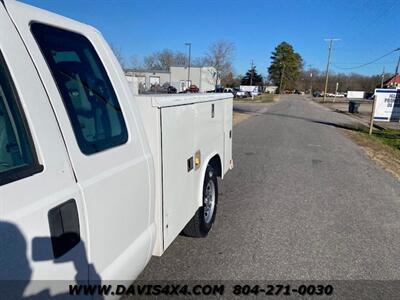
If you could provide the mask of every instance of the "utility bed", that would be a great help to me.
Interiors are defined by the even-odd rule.
[[[232,166],[232,111],[233,99],[231,94],[186,94],[182,95],[151,95],[135,96],[134,100],[138,105],[154,161],[155,179],[155,216],[157,227],[157,238],[154,249],[154,255],[161,255],[181,231],[202,204],[203,180],[208,161],[220,152],[220,171],[221,178]],[[199,201],[189,201],[194,198]]]

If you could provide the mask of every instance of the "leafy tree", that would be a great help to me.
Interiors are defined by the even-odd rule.
[[[272,53],[271,58],[272,62],[268,69],[269,77],[273,84],[277,85],[279,87],[281,84],[281,78],[282,80],[282,89],[288,88],[289,89],[294,89],[296,86],[296,82],[299,76],[303,66],[303,61],[300,55],[296,53],[291,45],[286,42],[281,42],[275,49]]]
[[[257,73],[255,65],[253,68],[248,70],[245,75],[241,80],[241,84],[244,85],[248,85],[259,86],[263,85],[263,79],[261,75]]]

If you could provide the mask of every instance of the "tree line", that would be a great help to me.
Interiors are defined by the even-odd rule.
[[[286,42],[282,42],[276,47],[271,56],[271,64],[268,70],[268,83],[275,85],[283,90],[318,91],[324,91],[326,73],[315,68],[307,70],[304,69],[304,62],[300,54],[295,51],[292,45]],[[371,92],[377,87],[380,87],[382,81],[382,75],[374,75],[368,76],[355,73],[350,74],[330,72],[328,75],[329,79],[327,89],[328,92],[333,93],[336,91],[336,85],[338,88],[338,92],[346,92],[349,90],[359,90]],[[391,78],[392,74],[386,73],[383,77],[385,79]]]
[[[222,40],[211,43],[206,52],[203,56],[191,59],[191,67],[213,66],[216,70],[216,74],[221,81],[222,86],[233,87],[241,85],[274,85],[283,90],[318,91],[323,91],[325,82],[325,72],[315,68],[304,70],[304,61],[300,54],[295,51],[292,45],[286,42],[282,42],[275,47],[270,56],[271,62],[267,70],[268,74],[265,78],[257,72],[256,66],[252,66],[244,75],[239,75],[235,74],[233,66],[233,61],[235,53],[235,47],[234,43]],[[188,66],[188,55],[180,51],[174,51],[170,49],[166,49],[152,53],[141,58],[134,54],[127,62],[123,56],[119,48],[112,46],[114,52],[124,69],[145,70],[167,70],[172,66]],[[381,84],[382,76],[378,75],[367,76],[354,73],[349,74],[329,72],[328,92],[334,93],[338,83],[338,92],[345,92],[349,90],[355,90],[372,91]],[[384,79],[390,78],[393,74],[384,74]]]
[[[169,49],[165,49],[152,53],[141,58],[134,54],[127,62],[121,53],[121,49],[112,45],[111,47],[124,70],[131,69],[139,71],[148,70],[168,70],[172,66],[180,66],[184,67],[188,66],[188,55],[182,52]],[[221,79],[222,81],[233,73],[233,62],[235,51],[235,45],[231,42],[223,40],[220,40],[210,44],[204,56],[192,58],[190,62],[190,66],[197,67],[210,66],[216,68],[216,79]]]

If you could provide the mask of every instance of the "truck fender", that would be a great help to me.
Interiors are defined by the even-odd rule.
[[[215,168],[217,173],[217,177],[222,177],[222,169],[223,171],[222,161],[220,156],[218,152],[213,152],[203,160],[206,163],[203,163],[200,169],[201,182],[198,186],[198,207],[201,207],[203,204],[203,186],[205,175],[206,170],[209,163],[210,164],[211,163]]]

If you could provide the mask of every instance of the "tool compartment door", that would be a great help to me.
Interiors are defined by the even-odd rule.
[[[233,158],[232,157],[232,136],[233,132],[232,130],[233,108],[233,100],[234,99],[230,98],[224,100],[224,109],[225,107],[224,116],[224,156],[222,178],[231,166],[232,168],[231,162]]]
[[[194,126],[196,117],[193,104],[161,108],[162,153],[163,196],[163,217],[164,249],[166,249],[189,221],[196,211],[198,207],[194,190],[194,176],[195,172],[194,163],[194,155],[196,150],[194,148]]]

